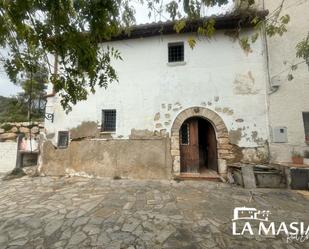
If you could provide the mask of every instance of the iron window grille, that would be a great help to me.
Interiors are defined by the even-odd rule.
[[[305,133],[305,140],[308,145],[309,143],[309,112],[303,112],[303,118]]]
[[[69,141],[69,132],[67,131],[59,131],[58,134],[58,148],[64,149],[68,147]]]
[[[189,124],[183,124],[181,127],[181,131],[180,136],[182,146],[183,145],[189,145]]]
[[[102,120],[101,131],[104,132],[115,132],[116,130],[116,110],[102,110]]]
[[[183,62],[184,60],[184,43],[182,42],[178,42],[180,43],[169,43],[168,46],[168,61],[169,63],[176,62]]]

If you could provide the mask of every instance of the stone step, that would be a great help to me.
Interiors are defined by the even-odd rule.
[[[217,175],[212,174],[208,174],[190,173],[182,173],[178,176],[174,178],[176,179],[183,180],[205,180],[218,182],[222,182],[222,181],[221,177],[217,174]]]

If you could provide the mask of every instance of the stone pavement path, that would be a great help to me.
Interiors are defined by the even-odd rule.
[[[284,190],[253,190],[252,194],[247,190],[225,184],[203,181],[195,182],[114,180],[77,178],[25,177],[7,181],[0,180],[0,248],[42,249],[63,248],[129,249],[146,248],[156,249],[167,248],[173,249],[225,248],[237,249],[258,248],[272,249],[287,248],[309,248],[308,242],[287,244],[284,236],[269,238],[264,238],[257,236],[233,236],[231,232],[233,213],[234,207],[252,207],[262,210],[271,210],[271,220],[289,222],[296,221],[303,221],[309,224],[309,199],[295,192]]]

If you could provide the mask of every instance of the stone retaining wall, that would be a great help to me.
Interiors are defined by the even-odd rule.
[[[33,138],[37,139],[39,134],[39,133],[44,131],[44,127],[43,123],[35,122],[22,122],[20,123],[6,123],[0,124],[0,142],[11,141],[16,141],[17,136],[20,134],[24,134],[26,138],[30,138],[30,132],[32,137]]]

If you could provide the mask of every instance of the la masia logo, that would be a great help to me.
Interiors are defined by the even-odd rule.
[[[306,225],[304,222],[293,222],[289,223],[283,222],[274,222],[270,221],[271,212],[266,210],[261,211],[254,208],[240,207],[236,207],[234,211],[232,222],[232,231],[233,235],[238,236],[249,235],[256,236],[254,235],[263,236],[273,236],[286,235],[288,244],[294,241],[303,242],[309,240],[309,224]]]

